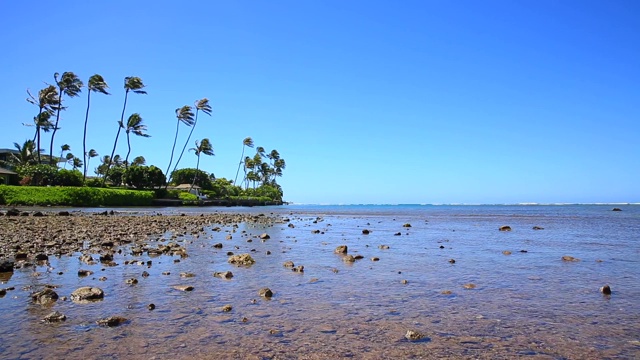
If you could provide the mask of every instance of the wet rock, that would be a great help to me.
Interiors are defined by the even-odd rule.
[[[401,236],[401,234],[402,233],[398,232],[393,235],[395,236]]]
[[[401,279],[401,284],[408,284],[408,280],[404,279],[402,281]]]
[[[102,289],[95,287],[81,287],[74,291],[70,296],[72,301],[80,303],[87,302],[102,300],[104,297],[104,293]]]
[[[19,216],[21,212],[21,211],[15,208],[11,208],[6,211],[6,216]]]
[[[223,272],[214,272],[213,276],[216,277],[223,279],[229,279],[233,278],[233,273],[230,271],[225,271]]]
[[[452,291],[450,290],[443,290],[441,293],[441,294],[446,295],[451,295],[452,293]]]
[[[113,316],[105,318],[96,321],[97,324],[101,326],[109,327],[113,327],[121,325],[127,322],[128,321],[126,318],[118,316]]]
[[[291,261],[287,261],[282,265],[286,268],[294,268],[295,266],[295,264]]]
[[[403,224],[403,227],[408,228],[412,227],[411,226],[411,224],[410,223],[407,223]]]
[[[270,239],[270,236],[266,233],[264,233],[259,236],[259,237],[261,240],[265,240]]]
[[[504,225],[500,227],[499,230],[500,231],[510,231],[512,230],[510,226]]]
[[[360,260],[364,258],[364,256],[360,254],[356,254],[358,255],[354,255],[354,259],[356,260]]]
[[[334,253],[339,254],[347,254],[348,250],[348,249],[347,245],[339,245],[334,251]]]
[[[163,275],[167,276],[171,274],[169,271],[164,271],[166,272],[162,272],[162,276]]]
[[[146,278],[150,276],[150,274],[146,271],[142,271],[144,272],[140,275],[144,278]]]
[[[367,235],[370,234],[370,230],[366,229],[363,229],[362,232],[363,235]]]
[[[246,254],[233,255],[229,257],[228,262],[235,265],[244,266],[249,266],[255,263],[255,261],[249,254],[245,253]]]
[[[35,260],[38,261],[48,261],[49,258],[48,257],[46,254],[38,254],[35,256]]]
[[[229,312],[233,310],[231,309],[233,309],[231,305],[227,304],[223,306],[222,309],[223,312]]]
[[[386,250],[390,248],[388,245],[379,245],[378,248],[382,250]]]
[[[173,288],[177,290],[186,292],[193,291],[194,289],[194,287],[189,285],[179,285],[177,286],[173,286]]]
[[[217,243],[213,245],[213,247],[219,249],[223,248],[223,244],[221,243]]]
[[[66,316],[58,311],[55,311],[45,316],[43,319],[44,322],[59,322],[64,321],[66,320]]]
[[[31,294],[31,297],[33,301],[42,305],[47,305],[52,303],[56,301],[59,297],[57,293],[52,289],[48,288],[44,289],[44,290]]]
[[[180,275],[180,277],[185,278],[191,278],[196,276],[195,274],[186,272],[181,272]]]
[[[113,255],[111,254],[103,254],[105,255],[100,255],[99,259],[101,263],[109,262],[113,261]]]
[[[580,261],[580,260],[571,256],[563,256],[562,259],[563,261],[570,262],[576,262]]]
[[[289,228],[295,228],[294,224],[290,223],[287,225]]]
[[[612,292],[610,286],[608,285],[606,285],[600,288],[600,292],[606,295],[611,295]]]
[[[15,263],[13,261],[5,260],[0,260],[0,273],[5,272],[13,272]]]
[[[79,277],[85,277],[93,274],[93,271],[80,269],[77,274],[78,274]]]
[[[439,246],[440,249],[444,249],[446,247],[442,245]]]
[[[0,289],[0,298],[5,296],[7,292],[7,290],[5,289]]]
[[[138,284],[138,280],[135,278],[130,278],[125,281],[125,283],[129,285],[133,285]]]
[[[510,251],[506,250],[502,252],[504,255],[510,255],[513,253]]]
[[[544,228],[539,226],[533,226],[533,228],[531,229],[536,230],[544,230]]]
[[[300,273],[303,273],[304,271],[304,266],[302,265],[298,265],[298,266],[292,269],[292,271]]]
[[[346,255],[342,258],[343,262],[352,263],[350,262],[355,262],[355,260],[356,260],[354,256],[350,255]]]
[[[95,262],[91,255],[85,254],[86,255],[81,255],[79,258],[80,261],[86,264],[91,265],[95,264]]]
[[[312,234],[320,234],[320,230],[314,230],[313,229]]]
[[[102,281],[106,281],[107,279],[107,277],[103,277],[105,276],[101,277],[97,280]]]
[[[259,296],[266,298],[271,298],[273,295],[273,291],[268,288],[263,288],[258,291]]]
[[[379,261],[380,259],[377,257],[372,257],[371,260],[375,262],[375,261]]]
[[[155,309],[156,308],[155,304],[152,303],[148,305],[147,308],[147,309],[151,311]]]
[[[456,260],[454,259],[449,259],[448,262],[452,264],[455,264],[456,262]]]
[[[612,211],[622,211],[622,209],[620,208],[613,208]]]
[[[32,216],[35,217],[41,217],[45,215],[40,211],[37,211],[33,213]]]
[[[417,331],[411,330],[407,330],[406,335],[405,333],[405,338],[410,341],[417,341],[425,338],[426,336],[423,334]]]
[[[462,286],[466,289],[475,289],[476,287],[476,285],[472,283],[467,283],[469,284],[465,284]]]
[[[28,254],[26,253],[16,253],[15,256],[15,260],[17,261],[22,260],[26,260],[28,258]]]
[[[58,211],[58,216],[70,216],[71,214],[67,211],[60,211],[59,213]]]

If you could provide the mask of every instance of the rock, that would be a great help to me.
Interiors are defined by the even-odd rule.
[[[106,281],[107,279],[108,278],[104,276],[102,277],[101,277],[97,280],[102,281]]]
[[[510,231],[512,230],[510,226],[504,225],[505,226],[501,226],[499,229],[499,231]]]
[[[70,216],[71,214],[67,211],[60,211],[59,213],[58,211],[58,216]]]
[[[270,239],[270,236],[266,233],[264,233],[259,236],[259,237],[261,240],[265,240]]]
[[[106,262],[110,262],[113,261],[113,255],[111,254],[103,254],[105,255],[100,255],[99,259],[102,263]]]
[[[48,322],[57,322],[64,321],[66,320],[66,316],[63,314],[57,311],[55,311],[47,315],[43,318],[43,321]]]
[[[16,261],[21,260],[26,260],[28,256],[28,254],[26,253],[16,253],[15,255],[15,259]]]
[[[370,230],[366,229],[363,229],[362,232],[363,235],[367,235],[370,234]]]
[[[410,223],[407,223],[403,224],[403,227],[408,228],[412,227]]]
[[[0,298],[5,296],[7,292],[7,290],[5,289],[0,289]]]
[[[440,249],[444,249],[446,247],[442,245],[439,246]]]
[[[402,233],[398,232],[393,235],[395,236],[401,236],[401,234]]]
[[[96,322],[97,324],[101,326],[112,327],[118,326],[128,321],[126,318],[118,316],[112,316],[110,317],[104,318],[97,321]]]
[[[408,280],[404,279],[402,281],[401,279],[401,284],[408,284]]]
[[[40,211],[37,211],[33,213],[32,216],[35,217],[41,217],[45,215]]]
[[[186,272],[181,272],[180,275],[180,277],[185,278],[191,278],[196,276],[195,274]]]
[[[286,268],[294,268],[295,266],[293,262],[291,261],[287,261],[282,265]]]
[[[233,273],[230,271],[226,271],[224,272],[214,272],[213,276],[216,277],[223,279],[230,279],[233,277]]]
[[[223,248],[223,244],[221,243],[217,243],[213,245],[213,247],[219,249]]]
[[[38,261],[48,261],[48,256],[45,254],[38,254],[35,256],[35,260]]]
[[[225,239],[228,240],[232,240],[233,236],[232,238],[232,234],[231,236],[230,234],[226,236]]]
[[[59,297],[57,293],[52,289],[48,288],[47,288],[43,290],[32,294],[31,295],[33,301],[42,305],[47,305],[52,303],[56,301]]]
[[[152,303],[148,305],[147,307],[148,311],[149,309],[150,311],[155,309],[156,308],[155,304]]]
[[[425,335],[419,332],[411,330],[408,330],[405,335],[405,338],[411,341],[417,341],[422,339],[425,338]]]
[[[456,260],[454,259],[449,259],[448,261],[450,262],[448,263],[455,264]]]
[[[386,250],[390,248],[388,245],[379,245],[378,247],[379,249]]]
[[[193,291],[194,289],[194,287],[189,285],[179,285],[177,286],[173,286],[173,288],[177,290],[186,292]]]
[[[125,283],[130,285],[134,285],[138,283],[138,280],[135,278],[130,278],[125,281]]]
[[[81,255],[79,258],[80,261],[86,264],[91,265],[95,264],[95,262],[91,255],[87,255],[89,254],[85,255]]]
[[[77,274],[78,274],[79,277],[85,277],[93,274],[93,271],[80,269]]]
[[[377,257],[372,257],[371,260],[375,262],[375,261],[379,261],[380,259]]]
[[[144,272],[140,275],[144,278],[146,278],[150,276],[150,274],[146,271],[142,271]]]
[[[244,266],[249,266],[255,263],[255,261],[249,254],[245,253],[246,254],[234,255],[230,256],[228,260],[228,262],[235,265]]]
[[[95,287],[81,287],[74,291],[70,296],[72,301],[75,302],[81,303],[102,300],[104,297],[104,293],[102,289]]]
[[[273,296],[273,292],[268,288],[263,288],[258,291],[259,296],[266,298],[270,298]]]
[[[462,286],[466,289],[475,289],[476,287],[476,285],[472,283],[467,283],[469,284],[465,284]]]
[[[608,285],[606,285],[600,288],[600,292],[606,295],[611,295],[612,292],[610,286]]]
[[[320,234],[320,230],[314,230],[313,229],[312,234]]]
[[[536,230],[544,230],[544,228],[539,226],[533,226],[533,228],[531,229]]]
[[[222,309],[223,312],[229,312],[233,309],[231,305],[227,304],[223,306]]]
[[[15,208],[11,208],[6,211],[6,216],[19,216],[21,212],[17,209]]]
[[[452,293],[452,291],[450,290],[445,290],[441,292],[441,294],[446,295],[451,295]]]
[[[299,265],[291,270],[295,271],[293,272],[303,273],[304,271],[304,267],[303,265]]]
[[[334,251],[334,253],[339,254],[347,254],[348,250],[348,249],[347,245],[339,245]]]
[[[563,256],[562,259],[563,261],[570,262],[576,262],[580,261],[580,260],[571,256]]]
[[[354,256],[350,255],[345,255],[342,260],[344,261],[342,262],[348,262],[348,263],[352,262],[356,262],[354,261],[356,260]]]
[[[290,223],[287,225],[289,228],[295,228],[294,224]]]
[[[506,250],[502,252],[504,255],[510,255],[513,253],[510,251]]]
[[[1,260],[0,263],[0,273],[5,272],[13,272],[15,263],[13,261],[5,260]]]
[[[612,211],[622,211],[622,209],[620,208],[613,208]]]
[[[354,256],[354,260],[360,260],[364,258],[364,256],[360,254],[358,254]]]

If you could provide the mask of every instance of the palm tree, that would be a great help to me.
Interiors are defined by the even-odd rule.
[[[72,162],[73,170],[75,170],[83,166],[83,163],[81,159],[77,157],[73,157]]]
[[[85,157],[86,161],[84,170],[85,172],[85,176],[86,178],[86,170],[89,166],[89,162],[91,158],[99,156],[95,149],[90,149],[88,153],[85,153]],[[83,178],[83,182],[84,180],[85,178]]]
[[[64,72],[59,80],[60,73],[54,73],[54,79],[58,86],[59,94],[56,119],[53,129],[50,146],[50,164],[54,165],[53,147],[55,135],[59,128],[58,126],[60,118],[60,113],[64,108],[62,105],[63,93],[70,97],[75,97],[80,94],[83,83],[73,72]]]
[[[242,156],[241,154],[241,156],[234,182],[235,185],[236,183],[240,168],[243,163],[243,162],[245,147],[253,148],[255,146],[251,137],[248,137],[243,140]],[[245,179],[246,177],[246,166],[245,168]]]
[[[136,94],[146,94],[146,91],[142,90],[145,86],[142,81],[139,77],[125,77],[124,85],[125,91],[125,96],[123,108],[120,121],[118,123],[118,131],[114,142],[114,146],[111,155],[108,159],[109,161],[107,166],[105,175],[103,179],[103,187],[106,182],[106,180],[115,152],[117,144],[119,134],[124,125],[123,125],[128,95],[130,91]]]
[[[41,141],[40,131],[42,128],[46,132],[48,132],[52,125],[49,120],[51,116],[54,112],[59,101],[59,97],[57,89],[52,85],[48,85],[46,88],[39,90],[37,99],[26,89],[29,96],[26,100],[30,103],[38,106],[39,110],[38,115],[33,119],[36,126],[36,129],[34,137],[35,142],[37,137],[37,155],[38,163],[41,163],[40,154],[40,139]]]
[[[196,108],[195,118],[188,137],[178,158],[174,166],[174,171],[176,170],[190,139],[195,128],[197,124],[199,110],[210,116],[212,109],[207,98],[203,98],[195,102],[195,110]]]
[[[19,144],[14,142],[14,146],[19,153],[10,153],[10,158],[6,161],[1,162],[4,164],[15,166],[24,165],[34,164],[36,161],[35,150],[35,145],[34,140],[26,139],[22,146]]]
[[[176,115],[177,119],[176,131],[169,164],[167,170],[166,174],[168,174],[173,160],[173,157],[179,129],[179,126],[181,122],[188,126],[194,126],[194,114],[191,106],[186,105],[182,107],[175,110]],[[169,175],[167,178],[167,187],[171,177]]]
[[[63,158],[64,154],[64,153],[70,151],[70,145],[66,144],[65,144],[61,146],[61,154],[58,160],[59,163]]]
[[[145,137],[149,137],[151,136],[145,133],[147,129],[146,125],[143,124],[143,120],[138,113],[134,113],[128,118],[126,130],[128,149],[128,151],[125,159],[125,163],[128,168],[128,160],[131,150],[130,137],[130,133],[133,133],[135,135]]]
[[[66,169],[67,162],[68,163],[72,164],[72,160],[76,157],[71,153],[67,153],[65,159],[65,163],[64,168]]]
[[[141,166],[146,164],[146,159],[142,156],[136,156],[132,161],[131,165],[134,166]]]
[[[86,165],[83,171],[83,182],[86,178],[89,160],[88,154],[86,150],[86,146],[87,126],[89,114],[91,92],[99,92],[106,95],[111,95],[107,92],[108,86],[100,74],[95,74],[90,77],[87,85],[88,89],[87,107],[84,125],[83,140],[83,147],[84,161]]]
[[[200,157],[201,153],[210,156],[214,156],[213,148],[208,138],[204,138],[200,143],[196,140],[195,145],[197,147],[189,149],[194,151],[197,157],[197,164],[196,171],[194,175],[194,179],[189,191],[190,193],[193,188],[195,184],[198,174]]]

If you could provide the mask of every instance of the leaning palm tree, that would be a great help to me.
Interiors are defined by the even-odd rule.
[[[107,166],[105,175],[103,179],[103,187],[106,183],[106,179],[110,168],[112,163],[116,149],[119,134],[122,128],[124,128],[124,116],[126,108],[128,95],[130,91],[136,94],[147,94],[146,91],[142,90],[145,86],[142,81],[139,77],[125,77],[124,87],[125,89],[125,96],[123,108],[120,121],[118,123],[118,130],[111,155],[108,159],[109,161]]]
[[[175,147],[177,140],[178,133],[179,129],[179,126],[181,122],[188,126],[194,126],[194,114],[191,106],[186,105],[182,107],[175,110],[177,121],[175,136],[169,163],[166,173],[169,174],[169,170],[170,170],[173,159]],[[167,185],[169,184],[170,176],[167,180]]]
[[[49,85],[38,92],[38,96],[37,98],[30,93],[27,88],[27,92],[29,96],[26,100],[30,103],[36,105],[39,110],[38,115],[34,119],[36,129],[34,137],[35,142],[37,137],[37,155],[38,163],[40,163],[40,130],[44,128],[47,132],[51,127],[50,118],[53,114],[59,101],[59,95],[57,90],[53,85]]]
[[[69,162],[70,165],[75,157],[72,153],[67,153],[65,159],[65,163],[64,167],[66,170],[66,166]]]
[[[65,94],[70,97],[75,97],[80,94],[83,83],[73,72],[64,72],[58,80],[60,74],[55,72],[54,77],[55,81],[58,86],[59,94],[58,102],[56,112],[57,112],[52,134],[49,152],[50,156],[50,163],[52,166],[55,162],[53,154],[53,146],[56,133],[59,128],[58,126],[60,118],[60,114],[61,110],[66,109],[62,106],[63,94]]]
[[[245,147],[253,148],[255,146],[251,137],[248,137],[243,140],[242,156],[241,154],[241,156],[234,182],[235,185],[236,183],[240,168],[243,163],[243,162]],[[246,166],[245,168],[245,178],[246,176]]]
[[[90,77],[87,85],[88,89],[87,106],[85,120],[84,124],[83,141],[83,146],[84,162],[86,165],[83,171],[83,182],[86,178],[89,160],[88,154],[86,148],[87,125],[89,116],[90,102],[91,92],[99,92],[106,95],[111,95],[106,89],[108,89],[108,86],[101,75],[95,74]]]
[[[145,133],[147,129],[146,125],[143,124],[143,120],[138,113],[134,113],[128,118],[126,130],[128,149],[127,154],[125,158],[125,163],[128,168],[128,159],[131,151],[130,136],[130,132],[137,136],[148,137],[151,136]]]
[[[209,156],[214,156],[213,148],[208,138],[204,138],[201,142],[196,141],[195,143],[196,147],[189,149],[194,151],[197,157],[197,164],[193,182],[189,190],[190,193],[195,184],[197,177],[199,168],[200,156],[203,153]]]
[[[35,148],[35,144],[33,140],[26,139],[22,146],[19,144],[14,142],[13,144],[17,151],[17,153],[11,152],[8,160],[0,162],[0,165],[9,165],[14,166],[35,164],[36,160]]]
[[[71,151],[70,150],[70,145],[66,144],[65,144],[61,146],[61,154],[58,160],[58,162],[62,161],[65,152]]]
[[[86,175],[86,170],[89,166],[89,163],[90,159],[95,157],[99,156],[95,149],[90,149],[88,153],[85,154],[86,163],[85,166],[84,171],[85,169],[85,177]],[[83,178],[83,182],[85,179],[86,178]]]
[[[196,108],[195,118],[188,137],[178,158],[174,166],[174,172],[176,170],[190,139],[195,128],[197,124],[199,110],[208,115],[211,116],[212,109],[207,98],[203,98],[195,102],[195,110]]]
[[[83,163],[81,159],[77,157],[73,157],[72,162],[73,170],[75,170],[83,166]]]

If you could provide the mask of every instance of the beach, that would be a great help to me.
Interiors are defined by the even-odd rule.
[[[322,359],[446,359],[475,358],[588,359],[640,357],[640,283],[640,206],[620,206],[622,211],[613,211],[611,205],[569,206],[291,206],[255,208],[109,209],[22,209],[14,216],[0,216],[0,261],[11,262],[13,272],[0,272],[1,352],[4,358],[99,358]],[[82,287],[99,288],[104,295],[90,301],[76,301],[75,292]],[[233,263],[234,256],[247,254],[254,262]],[[56,293],[56,300],[38,296],[46,288]],[[48,317],[56,311],[66,319]],[[610,295],[600,289],[610,285]]]

